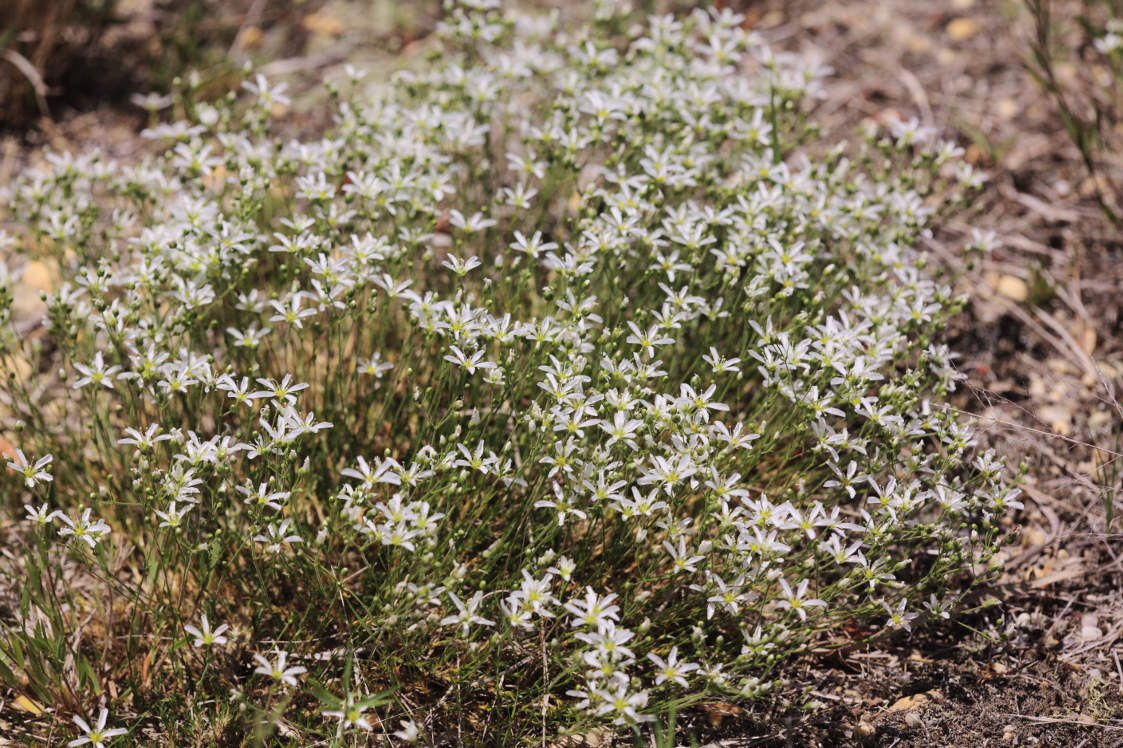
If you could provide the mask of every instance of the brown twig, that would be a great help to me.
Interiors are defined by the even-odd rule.
[[[1032,715],[1026,715],[1014,713],[1002,713],[1001,716],[1011,718],[1021,719],[1033,722],[1052,724],[1066,724],[1094,728],[1098,728],[1111,731],[1123,731],[1123,726],[1110,725],[1096,722],[1089,722],[1073,719],[1055,718]]]

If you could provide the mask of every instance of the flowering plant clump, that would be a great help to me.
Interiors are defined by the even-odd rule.
[[[4,571],[21,579],[19,610],[3,615],[0,674],[18,692],[73,714],[107,702],[117,724],[154,720],[166,735],[278,733],[331,739],[374,731],[393,741],[414,741],[450,728],[469,743],[610,725],[628,729],[709,697],[759,697],[775,685],[783,660],[843,628],[862,637],[946,616],[1001,543],[998,519],[1018,503],[992,453],[975,454],[973,434],[940,400],[960,379],[938,333],[959,302],[928,275],[918,246],[934,212],[966,197],[980,183],[952,146],[912,123],[894,122],[852,147],[820,148],[807,103],[820,93],[826,69],[771,51],[729,11],[635,20],[609,13],[571,37],[552,18],[527,17],[479,3],[450,10],[434,66],[369,85],[357,70],[330,92],[335,127],[321,139],[289,140],[275,133],[285,87],[258,77],[218,106],[181,94],[182,120],[148,129],[159,153],[134,165],[59,153],[21,177],[10,192],[15,253],[56,263],[65,274],[39,331],[7,329],[4,427],[18,449],[3,478],[4,509],[27,515]]]

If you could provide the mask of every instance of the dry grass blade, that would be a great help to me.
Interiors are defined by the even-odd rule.
[[[20,71],[31,85],[41,115],[49,116],[49,111],[46,99],[48,89],[39,71],[21,54],[13,49],[4,49],[0,55]]]

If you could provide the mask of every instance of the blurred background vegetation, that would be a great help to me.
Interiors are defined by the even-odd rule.
[[[99,103],[122,103],[137,91],[167,93],[176,77],[191,69],[203,69],[220,76],[224,68],[232,72],[243,50],[256,44],[265,29],[274,32],[279,48],[269,51],[280,56],[302,47],[310,30],[302,23],[324,0],[0,0],[0,129],[21,129],[33,124],[59,104],[83,110]]]
[[[1032,20],[1032,36],[1028,44],[1028,68],[1042,91],[1051,98],[1067,135],[1079,152],[1100,208],[1116,228],[1123,228],[1123,66],[1123,0],[1083,0],[1071,14],[1050,0],[1024,0]]]
[[[444,12],[442,0],[131,0],[0,0],[0,131],[19,132],[46,118],[57,118],[64,109],[83,111],[106,105],[126,104],[139,93],[169,94],[177,78],[192,71],[200,73],[204,86],[219,95],[235,85],[246,59],[271,65],[268,72],[281,74],[319,68],[345,59],[363,65],[396,53],[432,32]],[[682,13],[699,5],[720,5],[758,17],[769,0],[633,0],[637,11]],[[565,15],[590,15],[592,0],[518,0],[519,5],[562,10]]]

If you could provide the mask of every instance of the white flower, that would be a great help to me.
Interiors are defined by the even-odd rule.
[[[1094,46],[1102,55],[1109,55],[1122,48],[1123,48],[1123,34],[1112,32],[1108,32],[1101,38],[1094,40]]]
[[[473,233],[482,231],[497,224],[494,219],[485,219],[481,212],[476,212],[470,218],[465,218],[459,210],[454,209],[450,211],[449,221],[451,225],[463,232],[468,233]]]
[[[594,632],[582,632],[575,634],[575,638],[592,646],[598,653],[600,657],[618,661],[631,662],[635,656],[633,651],[624,645],[635,637],[635,632],[623,627],[617,626],[614,622],[605,620]]]
[[[915,143],[922,143],[930,139],[936,133],[935,128],[920,125],[917,118],[913,118],[906,121],[897,117],[888,120],[889,128],[899,145],[911,145]]]
[[[170,503],[165,513],[157,509],[155,513],[161,520],[158,527],[167,527],[174,531],[178,531],[181,525],[181,522],[185,515],[194,508],[194,504],[189,503],[185,506],[178,509],[174,498]]]
[[[33,488],[41,482],[51,482],[53,477],[48,469],[53,460],[52,455],[48,454],[31,463],[21,450],[16,449],[16,459],[7,463],[7,467],[22,475],[27,488]]]
[[[160,442],[174,439],[175,435],[171,433],[159,433],[161,426],[157,423],[152,423],[147,428],[143,434],[136,429],[130,427],[125,429],[125,437],[116,442],[121,445],[134,445],[143,450],[151,449],[155,444]]]
[[[553,489],[555,496],[555,500],[542,500],[535,502],[534,508],[548,508],[553,510],[557,513],[558,527],[564,527],[566,516],[571,514],[583,520],[587,518],[587,514],[574,506],[566,495],[559,483],[553,483]]]
[[[647,356],[654,356],[655,346],[668,345],[675,343],[673,338],[660,335],[658,328],[653,326],[644,331],[632,321],[630,320],[626,323],[632,334],[626,338],[626,343],[639,345]]]
[[[556,566],[552,566],[546,570],[548,573],[555,574],[563,580],[567,582],[571,581],[572,574],[576,569],[576,563],[571,559],[566,556],[561,556],[558,560]]]
[[[274,554],[279,554],[285,545],[302,542],[301,536],[294,534],[288,534],[292,519],[286,518],[278,523],[271,523],[266,526],[266,532],[253,537],[253,541],[264,543],[267,551]]]
[[[677,574],[681,572],[694,573],[697,571],[696,564],[704,561],[706,556],[698,555],[691,555],[685,544],[685,539],[679,536],[677,547],[666,540],[662,541],[662,545],[671,556],[673,563],[673,572]]]
[[[111,527],[100,518],[95,521],[91,521],[91,508],[86,508],[76,520],[64,513],[58,511],[57,516],[67,525],[59,530],[59,536],[71,536],[77,541],[85,542],[92,549],[106,535],[111,531]]]
[[[401,479],[398,473],[402,466],[392,458],[381,460],[375,460],[373,465],[367,463],[361,455],[358,459],[359,469],[347,468],[340,472],[341,476],[354,478],[361,481],[364,488],[371,490],[378,484],[401,485]]]
[[[222,624],[212,631],[206,614],[201,615],[201,629],[190,625],[185,625],[184,630],[195,638],[193,646],[197,648],[206,645],[225,644],[229,640],[222,634],[230,628],[228,624]]]
[[[614,690],[598,689],[597,694],[603,702],[596,712],[599,714],[609,714],[614,716],[614,724],[621,725],[629,725],[645,722],[654,721],[654,716],[642,714],[638,711],[647,705],[648,699],[648,694],[642,691],[630,692],[627,683],[619,683]]]
[[[740,605],[751,599],[753,595],[744,591],[743,586],[745,581],[743,576],[738,577],[733,583],[728,584],[719,576],[715,574],[708,574],[709,589],[714,593],[707,597],[707,620],[711,619],[719,607],[731,614],[736,615],[740,610]],[[697,589],[706,589],[701,586]]]
[[[493,626],[495,622],[480,616],[476,613],[483,599],[483,591],[477,591],[468,601],[466,605],[453,592],[449,591],[448,595],[458,609],[458,614],[441,618],[440,625],[445,626],[451,625],[460,626],[462,636],[467,636],[471,625]]]
[[[90,366],[75,363],[74,368],[84,375],[72,385],[75,390],[90,384],[101,385],[109,389],[115,389],[113,382],[114,375],[122,369],[117,365],[106,367],[101,351],[96,351],[94,360]]]
[[[155,92],[151,92],[144,95],[137,93],[130,96],[129,102],[150,113],[154,113],[171,106],[174,100],[172,96],[168,95],[162,95]]]
[[[901,599],[898,604],[897,608],[893,609],[889,604],[884,601],[879,601],[889,615],[890,616],[885,625],[890,628],[902,628],[911,631],[910,621],[918,617],[918,613],[906,611],[907,599]]]
[[[372,356],[366,359],[360,358],[356,360],[358,373],[370,375],[377,379],[381,379],[384,373],[392,369],[394,364],[382,361],[380,352],[375,352]]]
[[[484,353],[482,350],[475,350],[469,358],[458,346],[454,345],[449,347],[453,355],[445,355],[444,360],[457,365],[467,370],[469,374],[474,374],[477,369],[494,369],[498,365],[489,361],[483,361]]]
[[[105,729],[108,714],[108,710],[102,707],[95,727],[91,727],[85,720],[75,714],[73,718],[74,723],[86,734],[68,742],[67,745],[71,747],[91,744],[93,748],[105,748],[107,742],[114,737],[127,734],[129,730],[122,728]]]
[[[296,676],[308,672],[304,666],[292,666],[286,667],[287,652],[278,649],[276,653],[276,662],[272,663],[260,654],[254,654],[254,660],[260,665],[253,671],[271,678],[275,681],[294,687],[298,685]]]
[[[216,381],[216,390],[228,392],[227,397],[240,404],[244,404],[252,407],[256,399],[250,391],[250,385],[249,378],[244,376],[238,382],[231,375],[224,375]]]
[[[738,358],[726,359],[719,353],[715,347],[711,346],[708,353],[702,356],[703,360],[711,366],[714,373],[730,372],[739,374],[740,370],[739,365],[742,359]]]
[[[287,87],[287,83],[280,83],[271,88],[264,75],[257,74],[254,81],[244,81],[241,86],[257,97],[258,103],[268,112],[274,105],[288,106],[292,100],[283,94]]]
[[[709,411],[729,411],[729,407],[722,403],[712,400],[714,394],[716,390],[716,385],[711,385],[702,392],[697,392],[689,385],[683,382],[680,386],[680,394],[676,401],[676,405],[688,407],[698,414],[703,421],[708,422],[710,416]]]
[[[292,405],[297,401],[296,393],[308,388],[310,384],[304,383],[292,384],[292,378],[291,374],[286,374],[280,383],[272,379],[262,378],[257,378],[257,383],[266,389],[249,394],[249,398],[271,398]]]
[[[48,506],[45,502],[40,507],[36,508],[31,505],[25,504],[24,507],[27,513],[27,520],[35,523],[41,527],[50,524],[58,513],[57,509],[53,511],[48,511]]]
[[[1001,247],[1002,243],[997,234],[993,229],[986,229],[972,228],[970,246],[986,254],[990,254],[994,250]]]
[[[929,600],[924,602],[925,608],[931,617],[946,620],[950,618],[949,608],[952,606],[947,602],[938,598],[935,593],[931,593]]]
[[[617,411],[614,415],[612,421],[602,420],[597,423],[610,437],[605,446],[610,446],[620,441],[632,449],[638,451],[639,446],[635,439],[637,432],[643,425],[643,420],[628,418],[627,412]]]
[[[803,579],[799,584],[797,589],[793,592],[786,579],[781,578],[780,583],[782,594],[781,600],[776,604],[781,608],[794,610],[799,616],[801,620],[806,620],[808,608],[819,607],[826,607],[826,602],[818,599],[805,599],[810,582],[808,579]]]
[[[595,592],[591,587],[586,587],[584,599],[574,599],[564,605],[565,609],[575,617],[571,621],[571,626],[575,628],[580,627],[599,628],[619,620],[619,607],[612,602],[619,596],[612,592],[602,597]]]
[[[236,347],[244,348],[257,349],[260,345],[265,336],[271,332],[271,328],[266,327],[262,329],[258,329],[255,325],[251,325],[247,330],[243,331],[233,328],[227,328],[226,332],[235,338],[234,343]]]
[[[393,733],[393,736],[407,743],[415,743],[419,738],[419,731],[415,722],[411,720],[400,720],[401,729]]]
[[[281,302],[271,299],[269,303],[277,313],[270,317],[268,321],[277,322],[285,322],[298,329],[303,329],[302,319],[317,315],[317,308],[302,308],[303,295],[296,293],[289,298],[287,306]]]
[[[515,241],[510,244],[509,248],[516,251],[522,252],[536,259],[542,254],[550,252],[559,248],[556,242],[543,242],[541,231],[536,231],[529,239],[519,231],[514,231]]]
[[[671,680],[686,689],[689,685],[684,675],[700,667],[695,663],[678,661],[678,646],[673,646],[666,661],[651,652],[647,656],[657,667],[656,686]]]
[[[482,264],[477,256],[469,256],[466,260],[462,260],[454,255],[449,254],[446,260],[441,265],[451,270],[459,277],[463,277],[469,272]]]
[[[276,511],[281,511],[283,507],[282,503],[290,497],[291,492],[279,491],[269,491],[269,483],[261,482],[255,489],[252,483],[248,482],[244,485],[236,486],[236,491],[244,496],[243,503],[263,507],[267,507]]]
[[[368,732],[372,730],[373,726],[363,713],[370,707],[357,701],[351,694],[347,694],[340,704],[339,708],[322,711],[323,716],[338,718],[340,731],[346,727],[356,727]]]

